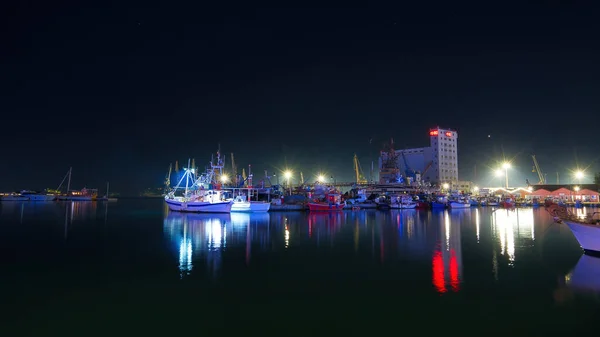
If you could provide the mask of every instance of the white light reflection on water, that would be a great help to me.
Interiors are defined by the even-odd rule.
[[[211,250],[218,250],[222,247],[226,247],[226,239],[227,237],[225,228],[225,224],[221,223],[220,219],[216,219],[208,219],[205,223],[206,236],[207,240],[207,247]]]
[[[450,248],[450,220],[448,212],[446,211],[444,215],[444,225],[445,231],[446,245],[446,249],[449,250]]]
[[[512,214],[516,214],[514,210],[497,209],[492,216],[492,220],[495,225],[496,233],[500,241],[501,255],[506,255],[509,260],[509,265],[513,265],[515,257],[514,253],[515,253],[513,225],[513,221],[516,222],[516,218],[511,217]]]
[[[180,271],[185,272],[190,272],[192,269],[192,244],[191,239],[182,238],[179,250],[179,267]]]
[[[177,244],[177,248],[180,276],[181,277],[191,274],[192,269],[197,270],[197,264],[200,262],[206,265],[210,273],[214,273],[219,269],[221,261],[221,252],[227,244],[227,225],[230,221],[229,214],[190,214],[171,212],[165,217],[164,224],[164,232],[173,242]]]
[[[492,229],[500,244],[500,254],[508,257],[511,267],[515,261],[516,249],[522,247],[531,247],[535,239],[534,220],[534,216],[533,209],[529,208],[521,208],[513,210],[507,210],[499,209],[495,211],[492,217]]]
[[[478,208],[476,208],[475,211],[476,232],[477,243],[479,243],[480,239],[480,213]]]
[[[585,219],[587,216],[587,210],[584,206],[583,208],[575,208],[575,213],[577,218],[581,219]]]

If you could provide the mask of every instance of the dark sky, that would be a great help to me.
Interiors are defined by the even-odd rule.
[[[600,13],[593,2],[540,1],[534,4],[450,6],[433,2],[384,8],[244,8],[231,1],[219,8],[202,1],[185,7],[171,2],[47,2],[40,4],[22,2],[3,11],[0,53],[0,110],[2,114],[3,147],[0,162],[0,190],[55,188],[72,165],[74,187],[103,187],[108,180],[114,190],[130,195],[146,187],[161,185],[169,163],[193,157],[200,164],[207,162],[220,144],[224,154],[234,153],[239,166],[251,164],[256,172],[289,167],[311,179],[319,169],[344,181],[352,178],[352,156],[356,152],[366,170],[383,143],[392,136],[397,146],[428,146],[428,129],[437,125],[458,130],[460,179],[472,179],[477,165],[477,180],[484,185],[490,182],[491,165],[504,156],[515,159],[511,177],[516,181],[533,180],[531,154],[535,154],[552,183],[558,170],[564,183],[571,169],[590,166],[588,177],[597,169],[600,56],[598,38]]]

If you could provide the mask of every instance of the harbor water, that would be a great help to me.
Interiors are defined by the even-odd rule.
[[[487,208],[424,211],[414,210],[392,211],[362,210],[327,213],[281,212],[258,214],[186,214],[169,212],[161,199],[123,199],[116,202],[7,202],[0,204],[0,246],[2,250],[2,317],[1,336],[77,336],[251,334],[293,336],[344,334],[417,334],[438,333],[453,335],[472,333],[514,336],[541,336],[592,331],[600,306],[599,260],[584,255],[566,225],[555,224],[544,209],[523,208],[514,210]]]

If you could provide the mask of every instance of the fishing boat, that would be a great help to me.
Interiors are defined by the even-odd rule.
[[[546,204],[546,210],[553,216],[555,221],[566,224],[573,234],[584,251],[584,252],[592,254],[600,254],[600,212],[594,212],[583,217],[579,217],[568,210],[566,207],[549,201]]]
[[[504,208],[511,208],[515,207],[515,201],[511,198],[505,198],[504,200],[500,202],[500,206]]]
[[[220,156],[220,152],[218,152],[216,165],[211,159],[210,166],[207,172],[196,178],[195,168],[190,168],[190,162],[188,159],[188,166],[178,183],[174,188],[165,195],[165,202],[171,211],[186,212],[213,213],[230,213],[233,205],[233,200],[225,200],[225,194],[218,180],[222,178],[223,161]],[[183,195],[175,195],[183,189]],[[185,187],[180,187],[185,180]]]
[[[22,190],[20,194],[23,196],[27,197],[29,201],[52,201],[56,199],[56,195],[52,194],[44,193],[40,193],[33,191]]]
[[[341,195],[338,193],[328,193],[325,197],[325,201],[315,200],[307,203],[309,211],[341,211],[345,207],[346,203],[341,201]]]
[[[452,209],[469,208],[471,207],[471,203],[467,200],[463,199],[460,199],[456,200],[452,200],[448,202],[448,207]]]
[[[407,196],[401,196],[403,197],[398,197],[393,200],[390,204],[390,208],[393,209],[413,209],[417,207],[417,204],[411,197]]]
[[[338,204],[334,203],[320,202],[310,202],[306,205],[308,205],[309,211],[341,211],[345,207],[345,203]]]
[[[231,208],[231,212],[268,212],[271,204],[269,202],[259,201],[248,201],[245,195],[238,195],[233,199],[233,203]]]

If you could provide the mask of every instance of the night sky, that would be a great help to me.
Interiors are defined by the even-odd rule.
[[[570,182],[569,170],[586,167],[588,180],[598,168],[597,160],[600,62],[598,39],[600,13],[593,2],[538,1],[536,5],[521,1],[515,8],[507,5],[449,6],[430,1],[388,8],[251,8],[228,2],[219,8],[202,1],[184,7],[173,2],[50,2],[22,2],[2,12],[0,59],[0,103],[3,146],[0,161],[0,191],[56,188],[71,165],[73,169],[73,188],[104,187],[109,180],[113,191],[133,195],[146,187],[161,186],[170,162],[192,158],[202,167],[219,146],[227,156],[233,151],[239,168],[251,163],[257,176],[288,167],[312,180],[319,170],[341,182],[353,179],[352,156],[357,153],[365,171],[385,141],[392,137],[399,148],[429,146],[428,129],[437,125],[459,131],[459,179],[475,179],[483,185],[500,185],[490,175],[496,162],[507,158],[515,160],[510,179],[524,186],[525,178],[537,183],[530,154],[535,154],[550,183],[555,183],[557,170],[563,183]]]

